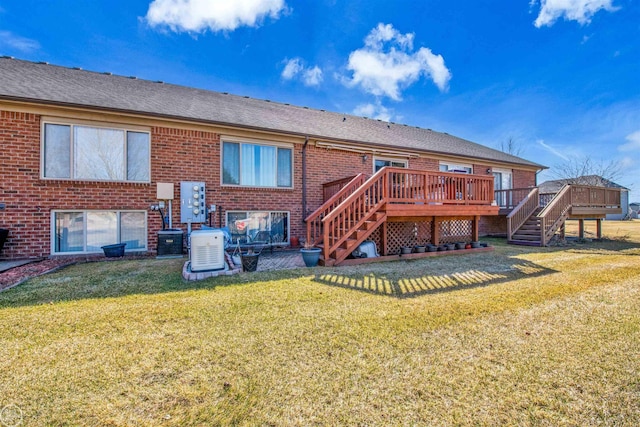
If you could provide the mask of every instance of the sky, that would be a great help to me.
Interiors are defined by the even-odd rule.
[[[616,182],[631,189],[631,201],[640,201],[640,0],[391,0],[121,0],[99,1],[69,0],[0,0],[0,55],[153,80],[374,118],[433,129],[499,149],[512,140],[519,156],[549,167],[539,174],[538,182],[555,178],[561,165],[586,159],[606,165],[616,162],[622,172]]]

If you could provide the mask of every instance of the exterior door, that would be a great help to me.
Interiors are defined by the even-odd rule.
[[[495,195],[496,201],[499,206],[504,207],[511,205],[511,200],[509,200],[511,196],[511,192],[502,192],[504,191],[496,192],[502,190],[507,190],[512,189],[512,171],[505,171],[497,170],[494,168],[492,173],[494,177],[494,190],[496,191]]]

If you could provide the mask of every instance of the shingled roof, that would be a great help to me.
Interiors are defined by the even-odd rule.
[[[447,134],[426,129],[327,111],[319,110],[170,84],[58,66],[15,59],[8,57],[0,57],[0,99],[22,101],[132,113],[250,129],[276,132],[304,136],[314,139],[359,145],[376,146],[388,149],[401,149],[427,153],[435,153],[489,160],[528,167],[545,168],[539,164]]]
[[[575,184],[599,187],[614,188],[628,191],[629,189],[608,179],[598,175],[586,175],[573,178],[554,180],[548,180],[538,185],[540,193],[558,193],[562,187],[567,184]]]

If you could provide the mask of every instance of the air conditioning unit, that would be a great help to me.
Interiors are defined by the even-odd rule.
[[[191,241],[190,259],[191,271],[195,271],[217,270],[225,268],[224,244],[225,240],[224,233],[219,230],[196,230],[191,233],[190,241]]]

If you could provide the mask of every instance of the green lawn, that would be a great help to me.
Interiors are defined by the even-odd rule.
[[[245,274],[186,284],[181,278],[181,260],[143,260],[81,264],[30,281],[0,294],[0,408],[13,404],[21,409],[25,425],[276,425],[438,425],[569,425],[640,425],[640,222],[629,223],[625,239],[559,248],[528,248],[507,246],[494,239],[495,252],[342,268],[321,268]]]

